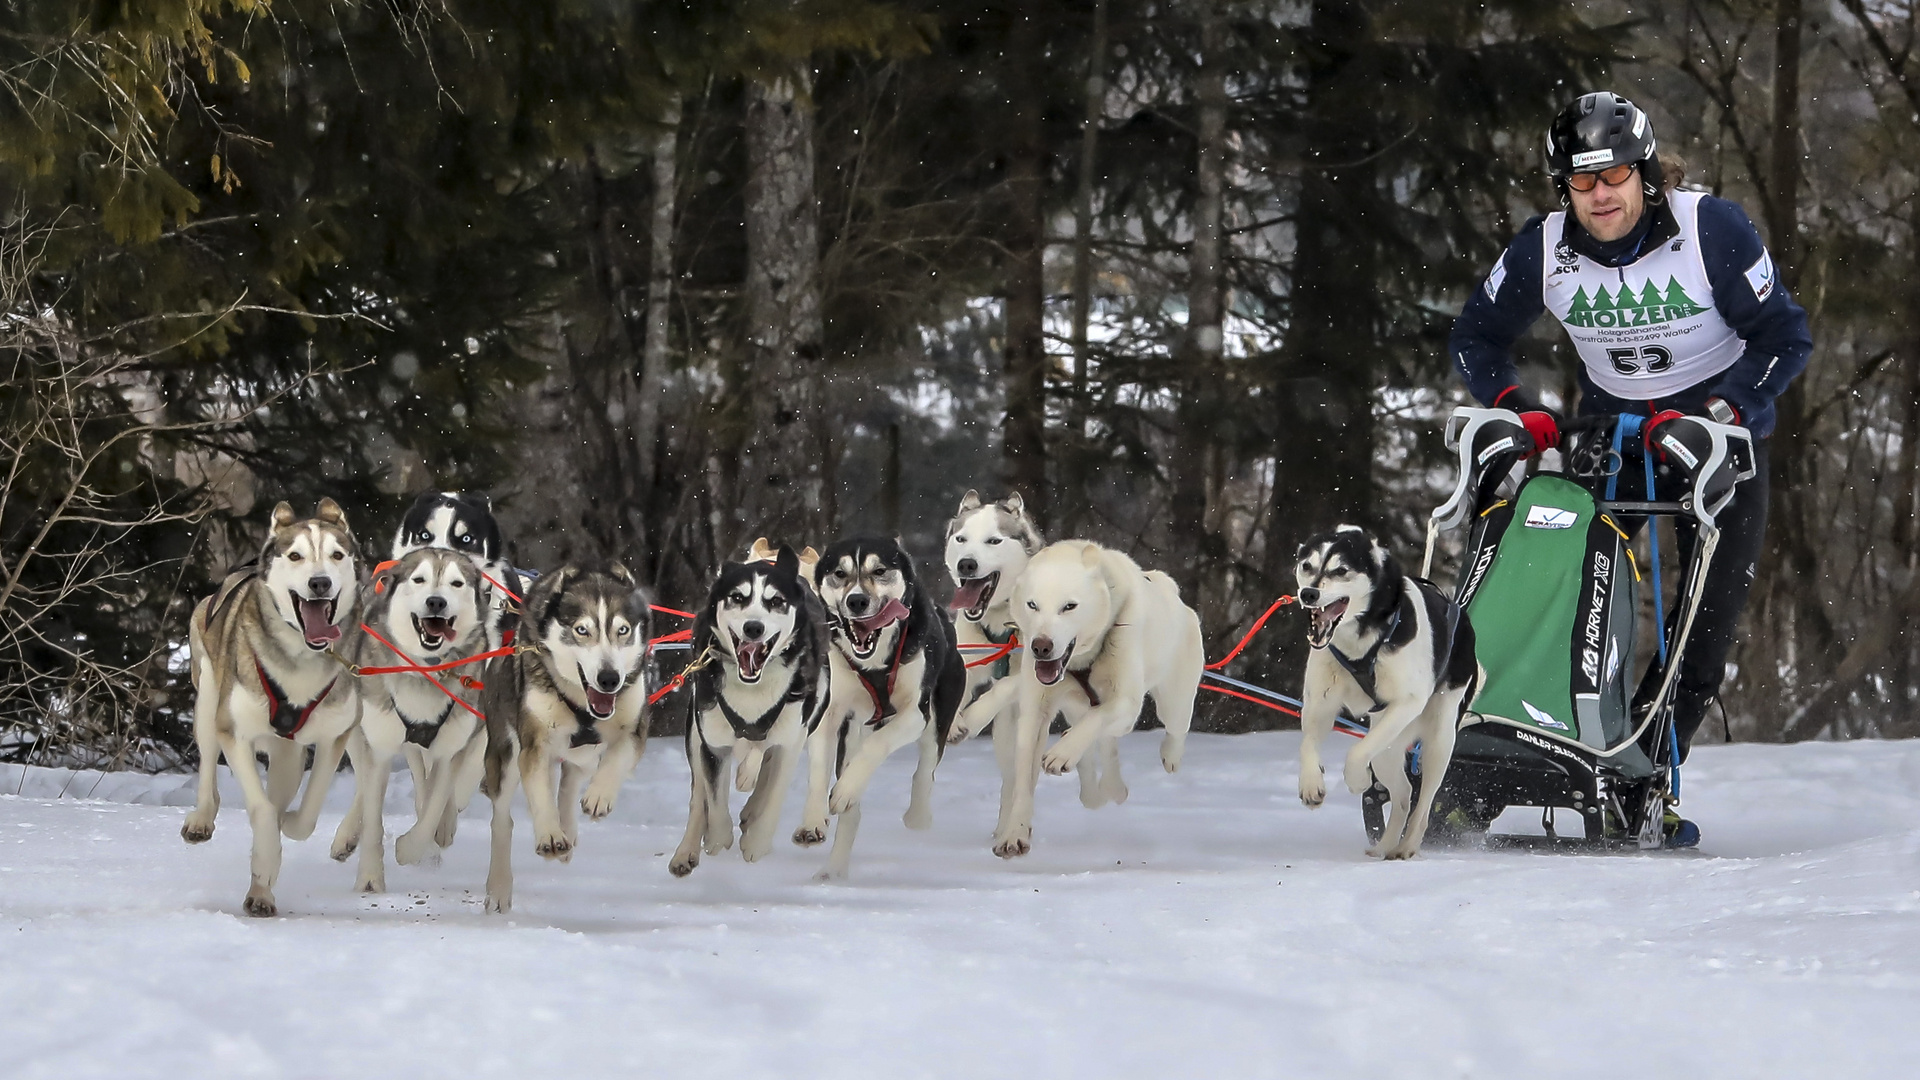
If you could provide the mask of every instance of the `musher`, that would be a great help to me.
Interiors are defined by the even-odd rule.
[[[1611,92],[1581,96],[1554,119],[1547,134],[1547,163],[1563,209],[1528,221],[1466,304],[1451,333],[1449,350],[1472,395],[1484,406],[1514,409],[1541,448],[1558,446],[1560,416],[1519,381],[1510,347],[1547,310],[1559,320],[1580,357],[1578,413],[1585,415],[1631,412],[1647,417],[1643,453],[1660,424],[1687,413],[1745,427],[1752,433],[1758,473],[1742,484],[1716,520],[1722,532],[1675,689],[1675,726],[1682,761],[1717,692],[1761,552],[1768,498],[1768,438],[1775,425],[1774,401],[1806,366],[1812,346],[1806,314],[1781,285],[1771,256],[1743,209],[1732,201],[1678,189],[1678,169],[1663,169],[1650,119],[1637,106]],[[1696,843],[1699,830],[1670,813],[1667,828],[1672,847]],[[1683,562],[1689,555],[1694,532],[1678,518]],[[1644,704],[1658,688],[1644,680],[1635,704]]]

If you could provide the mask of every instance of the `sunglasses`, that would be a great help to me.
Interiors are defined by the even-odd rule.
[[[1617,187],[1626,183],[1637,169],[1637,162],[1617,165],[1596,173],[1573,173],[1566,178],[1567,185],[1575,191],[1586,192],[1593,190],[1598,182],[1603,182],[1610,187]]]

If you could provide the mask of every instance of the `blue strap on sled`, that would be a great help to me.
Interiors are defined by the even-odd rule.
[[[1648,528],[1658,660],[1664,671],[1668,661],[1667,627],[1664,618],[1664,599],[1657,523],[1649,517]],[[1680,773],[1677,729],[1670,723],[1667,728],[1668,758],[1671,770],[1671,795],[1677,801],[1680,796]],[[1614,449],[1617,455],[1626,439],[1638,433],[1642,425],[1641,417],[1624,413],[1619,419],[1614,436]],[[1643,453],[1646,500],[1655,501],[1655,470],[1652,450],[1648,447]],[[1608,497],[1612,499],[1618,475],[1608,480]]]

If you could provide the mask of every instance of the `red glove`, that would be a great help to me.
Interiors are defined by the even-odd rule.
[[[1534,454],[1558,447],[1560,439],[1557,416],[1551,412],[1543,409],[1518,413],[1521,423],[1534,441]]]
[[[1685,417],[1689,414],[1669,409],[1654,413],[1646,423],[1644,430],[1644,441],[1648,452],[1655,452],[1656,428],[1669,421]],[[1665,451],[1660,449],[1661,460],[1665,461]]]

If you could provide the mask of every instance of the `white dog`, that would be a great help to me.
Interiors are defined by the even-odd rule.
[[[1367,853],[1388,859],[1406,859],[1417,853],[1426,832],[1432,803],[1447,771],[1462,713],[1482,679],[1476,660],[1473,630],[1465,614],[1430,583],[1403,574],[1389,553],[1361,527],[1345,525],[1302,544],[1296,562],[1299,601],[1311,614],[1305,683],[1299,792],[1302,803],[1317,808],[1326,797],[1319,750],[1341,710],[1368,720],[1368,732],[1348,752],[1343,775],[1351,793],[1365,793],[1376,775],[1391,795],[1391,813],[1380,840]],[[1421,788],[1416,806],[1411,806],[1412,784],[1405,767],[1407,752],[1420,742]]]
[[[1061,541],[1042,550],[1030,561],[1013,589],[1013,614],[1029,658],[1019,682],[1013,751],[1003,770],[1001,810],[993,851],[1004,858],[1029,852],[1037,765],[1056,775],[1080,767],[1083,802],[1090,807],[1125,800],[1128,792],[1120,777],[1116,740],[1133,728],[1149,695],[1166,730],[1160,757],[1167,772],[1178,770],[1204,665],[1204,651],[1198,615],[1181,600],[1176,583],[1164,573],[1144,571],[1125,555],[1086,541]],[[1070,730],[1042,755],[1039,748],[1056,713],[1065,715]]]

